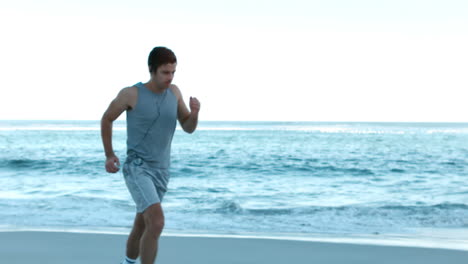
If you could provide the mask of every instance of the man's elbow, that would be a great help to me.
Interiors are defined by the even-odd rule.
[[[183,129],[186,133],[190,134],[194,133],[196,129],[195,128],[191,128],[183,127]]]

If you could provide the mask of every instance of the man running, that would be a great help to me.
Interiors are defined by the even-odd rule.
[[[161,203],[166,192],[169,179],[169,171],[171,143],[178,119],[183,130],[188,133],[193,133],[197,127],[200,104],[196,98],[190,98],[189,111],[184,101],[180,89],[175,85],[171,84],[176,70],[177,61],[175,55],[171,50],[164,47],[155,47],[149,55],[148,64],[151,79],[145,83],[138,83],[133,86],[122,89],[106,110],[101,121],[101,134],[106,157],[105,167],[107,172],[116,173],[119,169],[120,163],[113,150],[112,143],[112,124],[125,110],[127,117],[127,157],[123,167],[123,172],[126,184],[136,205],[137,211],[133,227],[127,242],[126,257],[122,264],[133,264],[140,255],[141,264],[153,264],[156,258],[159,238],[164,226],[164,216]]]

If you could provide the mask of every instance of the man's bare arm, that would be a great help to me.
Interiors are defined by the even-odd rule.
[[[196,97],[190,97],[189,107],[191,111],[188,110],[181,93],[179,89],[175,85],[175,91],[178,97],[178,119],[181,126],[184,131],[188,133],[193,133],[196,129],[198,122],[198,116],[200,108],[200,103]]]
[[[103,115],[101,121],[101,136],[103,144],[106,157],[106,171],[114,173],[120,169],[114,164],[121,165],[113,150],[112,141],[112,127],[113,123],[123,112],[129,108],[129,88],[125,88],[120,91],[118,95],[111,103]]]

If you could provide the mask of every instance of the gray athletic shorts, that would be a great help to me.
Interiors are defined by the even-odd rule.
[[[155,166],[151,162],[147,162],[136,156],[128,156],[123,166],[123,174],[128,189],[136,205],[137,212],[142,213],[150,206],[157,203],[161,203],[166,192],[169,179],[169,173],[168,169],[162,169]]]

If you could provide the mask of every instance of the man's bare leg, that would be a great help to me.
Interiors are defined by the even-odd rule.
[[[153,264],[156,258],[157,254],[158,245],[158,241],[164,227],[164,216],[162,208],[160,203],[152,205],[146,209],[143,213],[144,224],[145,226],[143,234],[140,240],[140,258],[141,264]]]
[[[129,258],[133,259],[137,259],[139,255],[140,240],[143,234],[145,227],[145,225],[142,213],[137,213],[135,217],[135,219],[133,227],[131,232],[128,238],[127,243],[126,256]]]

